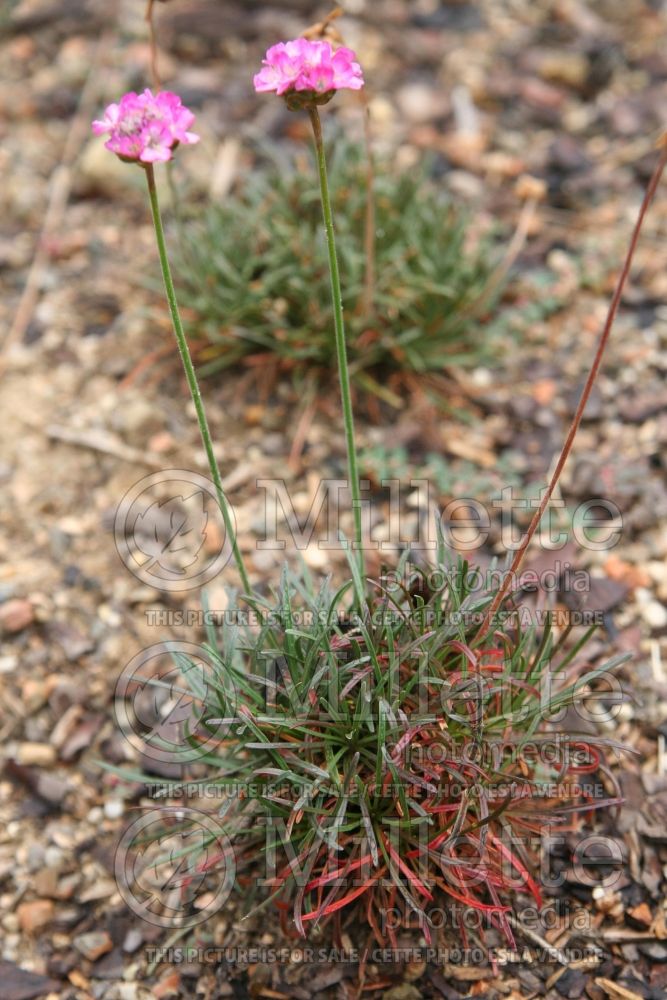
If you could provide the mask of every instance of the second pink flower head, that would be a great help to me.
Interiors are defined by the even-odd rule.
[[[255,90],[259,92],[274,92],[278,95],[284,95],[294,91],[299,92],[309,91],[318,94],[328,94],[340,89],[360,90],[364,85],[363,73],[353,51],[344,47],[334,50],[328,41],[313,41],[303,38],[276,44],[267,51],[262,70],[254,78]]]
[[[171,159],[176,145],[196,143],[200,137],[188,130],[194,121],[194,115],[182,103],[179,96],[171,92],[165,91],[154,94],[148,88],[141,93],[127,92],[118,103],[111,104],[106,108],[104,118],[93,122],[92,127],[96,135],[108,135],[106,147],[125,160],[147,164]]]

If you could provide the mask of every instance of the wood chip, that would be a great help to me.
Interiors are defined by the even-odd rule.
[[[60,994],[63,984],[57,980],[38,974],[22,968],[9,961],[0,960],[0,983],[2,983],[2,994],[3,1000],[32,1000],[50,993]]]
[[[612,1000],[644,1000],[641,995],[618,984],[606,978],[597,977],[594,982],[603,989]]]

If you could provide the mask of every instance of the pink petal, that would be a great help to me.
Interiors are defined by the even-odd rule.
[[[257,92],[274,91],[281,96],[293,89],[298,91],[311,90],[321,93],[344,88],[358,90],[364,86],[362,70],[353,51],[344,46],[334,51],[329,41],[298,38],[285,42],[278,43],[267,50],[262,69],[254,78],[254,85]]]
[[[155,162],[165,162],[171,159],[172,155],[172,150],[170,147],[162,146],[147,146],[141,153],[139,158],[142,162],[146,162],[150,163]]]
[[[300,91],[305,90],[312,90],[322,94],[334,89],[334,78],[332,68],[323,65],[309,67],[299,76],[296,82],[296,89]]]
[[[110,105],[106,110],[104,119],[93,121],[92,127],[95,134],[109,133],[109,139],[105,145],[114,152],[129,159],[141,159],[144,163],[170,160],[176,143],[195,144],[200,138],[188,129],[194,121],[194,114],[183,105],[179,96],[171,91],[163,91],[154,95],[147,87],[140,95],[130,91],[122,96],[118,104]]]
[[[269,65],[274,62],[284,54],[287,48],[291,43],[286,44],[281,42],[276,44],[268,49],[266,54],[265,61]]]
[[[254,76],[254,87],[257,92],[264,92],[275,91],[281,78],[274,68],[270,67],[264,67],[259,73]]]

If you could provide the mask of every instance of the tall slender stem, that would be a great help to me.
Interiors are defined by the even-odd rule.
[[[361,312],[364,319],[369,322],[373,314],[374,306],[376,279],[376,217],[375,194],[375,168],[371,128],[370,109],[367,96],[364,96],[365,107],[364,122],[364,130],[367,166],[366,175],[366,205],[364,246],[365,246],[366,269],[364,285],[364,291],[361,302]]]
[[[155,0],[148,0],[145,16],[145,19],[149,27],[150,49],[150,65],[153,84],[157,91],[161,88],[161,83],[158,68],[158,48],[155,27],[154,18]]]
[[[168,260],[166,245],[155,181],[153,166],[149,164],[145,168],[159,256],[174,332],[194,406],[210,470],[227,534],[231,542],[232,551],[245,592],[249,594],[251,590],[249,580],[237,542],[229,504],[225,495],[202,399],[190,353],[180,317],[174,285]]]
[[[350,385],[339,269],[335,241],[335,237],[321,122],[317,107],[313,106],[309,110],[315,140],[325,229],[328,249],[333,305],[336,348],[345,431],[349,476],[355,527],[355,545],[358,555],[359,568],[363,579],[364,567],[364,558],[362,546],[362,524],[361,501]]]
[[[661,155],[648,184],[635,225],[626,255],[609,308],[590,371],[583,390],[554,472],[520,546],[516,552],[509,571],[506,575],[503,583],[486,613],[476,638],[479,642],[486,637],[495,615],[506,597],[532,538],[539,525],[553,494],[571,450],[591,391],[600,367],[602,359],[621,300],[624,287],[628,277],[645,217],[656,191],[667,162],[667,142],[663,138]]]

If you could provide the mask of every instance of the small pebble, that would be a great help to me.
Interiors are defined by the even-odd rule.
[[[46,866],[57,868],[62,864],[63,858],[63,851],[58,846],[50,845],[45,848],[44,859]]]
[[[16,668],[18,664],[18,657],[11,655],[6,655],[1,657],[0,658],[0,674],[12,673]]]
[[[104,814],[107,819],[114,820],[118,819],[123,815],[125,810],[124,801],[119,798],[112,798],[105,801],[104,806]]]
[[[124,952],[131,954],[138,950],[143,942],[143,934],[136,928],[131,928],[126,935],[122,947]]]
[[[40,899],[21,903],[17,908],[17,915],[20,926],[24,933],[31,934],[41,929],[49,924],[53,918],[55,908],[53,901],[46,899]]]
[[[653,629],[661,629],[667,626],[667,608],[656,600],[652,600],[641,606],[641,612],[644,619]]]
[[[30,601],[16,598],[7,601],[0,606],[0,630],[11,634],[20,632],[34,622],[34,610]]]
[[[72,943],[79,953],[91,961],[97,961],[100,957],[108,952],[112,949],[113,945],[112,939],[107,932],[92,932],[79,935],[74,937]]]
[[[22,691],[22,698],[27,711],[31,714],[39,710],[45,704],[48,697],[48,689],[46,684],[43,680],[36,678],[27,678],[23,684]]]
[[[443,91],[419,82],[411,82],[401,87],[396,96],[396,100],[403,115],[414,123],[425,123],[442,116],[448,112],[448,100]]]
[[[17,759],[20,764],[27,766],[47,767],[53,764],[56,759],[56,753],[55,748],[48,744],[33,742],[24,742],[19,745],[17,752]]]

